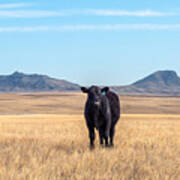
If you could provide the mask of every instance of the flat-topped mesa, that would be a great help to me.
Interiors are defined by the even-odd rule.
[[[175,71],[167,70],[163,71],[158,71],[149,75],[144,78],[139,80],[132,84],[125,86],[114,86],[113,89],[120,94],[125,95],[160,95],[176,96],[180,96],[180,78]]]
[[[169,71],[158,71],[146,77],[145,78],[134,83],[132,85],[139,88],[151,88],[155,87],[162,88],[171,87],[175,87],[180,86],[180,79],[175,71],[171,71],[167,70]]]

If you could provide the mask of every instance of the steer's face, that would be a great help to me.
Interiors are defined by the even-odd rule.
[[[87,93],[88,95],[87,103],[86,104],[86,108],[85,106],[86,110],[85,111],[87,116],[90,116],[90,119],[93,121],[96,128],[99,129],[101,123],[99,118],[99,114],[102,109],[103,104],[103,100],[102,96],[103,97],[102,93],[106,93],[107,92],[109,88],[107,87],[102,89],[102,90],[98,87],[96,86],[92,86],[89,88],[81,87],[82,92]]]
[[[91,86],[90,88],[81,87],[82,92],[87,93],[88,95],[88,99],[91,104],[95,106],[100,106],[101,102],[101,95],[102,97],[101,93],[101,89],[99,87],[95,86]]]

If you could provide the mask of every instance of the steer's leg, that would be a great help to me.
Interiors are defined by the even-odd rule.
[[[106,127],[104,134],[105,144],[107,146],[108,146],[108,142],[109,132],[110,131],[109,128]]]
[[[100,143],[102,146],[104,142],[103,141],[104,136],[103,131],[103,129],[101,127],[99,130],[99,135]]]
[[[89,132],[90,144],[90,148],[94,148],[94,143],[95,135],[94,128],[90,127],[89,128]]]
[[[108,117],[106,123],[105,133],[104,137],[105,141],[105,145],[108,146],[108,138],[110,135],[111,122],[111,118],[109,117]]]
[[[105,145],[108,146],[108,136],[105,136]]]
[[[114,146],[114,142],[113,141],[115,130],[115,126],[112,126],[110,130],[110,145],[113,146]]]

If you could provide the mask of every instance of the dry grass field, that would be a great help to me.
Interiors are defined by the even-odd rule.
[[[83,115],[83,108],[86,97],[78,93],[40,93],[35,94],[7,94],[0,95],[0,180],[25,180],[59,180],[64,179],[81,180],[112,180],[110,179],[119,180],[158,180],[176,180],[180,179],[180,98],[176,97],[130,97],[121,96],[122,116],[116,128],[115,143],[115,148],[104,148],[99,146],[98,135],[96,139],[96,146],[94,150],[89,150],[89,143],[88,134]]]

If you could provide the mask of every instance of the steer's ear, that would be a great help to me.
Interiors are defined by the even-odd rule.
[[[88,93],[88,89],[85,87],[81,87],[81,91],[84,93]]]
[[[109,91],[109,87],[103,87],[105,88],[101,89],[102,94],[103,92],[107,93]]]

